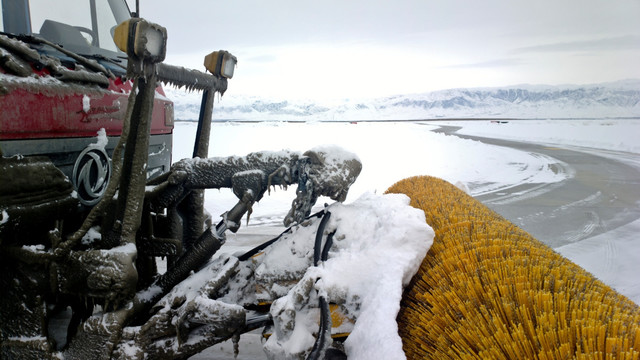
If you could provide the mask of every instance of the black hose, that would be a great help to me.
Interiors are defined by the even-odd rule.
[[[260,314],[251,316],[247,316],[245,327],[241,331],[241,333],[245,333],[268,325],[273,324],[273,320],[270,314],[269,313],[265,314]]]
[[[328,234],[327,239],[321,253],[321,260],[325,262],[328,258],[328,253],[332,245],[333,239],[333,237],[336,232],[336,230],[335,230]]]
[[[245,253],[237,258],[241,261],[245,261],[249,259],[263,250],[278,240],[284,235],[291,232],[292,226],[285,230],[276,237],[261,244]],[[306,220],[314,217],[320,217],[324,215],[325,211],[326,210],[322,210],[307,217]]]
[[[318,265],[321,259],[322,247],[321,248],[323,235],[326,225],[331,217],[331,213],[327,210],[321,221],[318,227],[316,234],[315,242],[314,247],[314,266]]]
[[[311,351],[309,355],[306,359],[309,360],[317,360],[323,358],[328,346],[327,340],[330,336],[331,326],[332,328],[331,322],[329,304],[323,296],[319,296],[319,302],[321,313],[321,319],[320,326],[317,338]]]
[[[263,250],[281,238],[281,236],[287,232],[289,230],[287,230],[276,237],[266,242],[261,244],[258,246],[239,256],[238,259],[241,261],[245,261],[249,259]]]
[[[307,360],[318,360],[323,358],[329,345],[328,341],[332,327],[329,304],[323,296],[319,296],[319,304],[321,315],[321,319],[317,338]],[[327,239],[323,248],[322,243],[323,234],[327,224],[332,214],[324,209],[306,218],[308,219],[314,217],[322,217],[317,229],[314,247],[314,266],[318,265],[320,261],[326,261],[328,257],[328,252],[332,245],[335,230],[328,234]],[[278,240],[285,234],[291,231],[291,226],[277,237],[266,242],[238,257],[241,262],[247,260]],[[259,321],[249,327],[264,324]],[[271,321],[271,319],[264,317],[264,321]]]
[[[317,337],[311,352],[307,358],[307,360],[317,360],[323,358],[328,346],[330,345],[327,341],[330,335],[332,325],[331,321],[329,304],[323,296],[319,296],[319,304],[321,315],[321,320]],[[314,247],[314,266],[318,265],[320,261],[326,261],[328,257],[328,252],[332,245],[335,230],[328,234],[327,239],[323,247],[321,248],[324,231],[331,216],[330,212],[327,210],[319,225],[317,230]]]

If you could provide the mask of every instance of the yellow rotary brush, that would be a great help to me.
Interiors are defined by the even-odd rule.
[[[387,193],[404,193],[410,197],[412,206],[424,210],[427,223],[434,229],[436,237],[418,272],[404,293],[397,321],[407,359],[640,359],[640,307],[533,237],[449,183],[433,177],[421,176],[403,180],[390,187]]]

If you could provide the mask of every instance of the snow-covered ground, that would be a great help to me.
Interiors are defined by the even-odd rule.
[[[363,169],[358,179],[351,189],[347,201],[356,199],[366,191],[382,193],[393,183],[407,177],[417,175],[430,175],[442,178],[450,182],[466,184],[474,195],[522,182],[548,183],[561,181],[568,175],[554,172],[548,165],[555,159],[544,158],[513,150],[495,147],[478,142],[431,132],[439,126],[425,123],[404,122],[392,123],[298,123],[265,122],[261,123],[213,123],[209,156],[245,155],[254,151],[287,149],[297,151],[305,151],[317,146],[328,144],[337,145],[358,155],[363,164]],[[253,208],[252,223],[257,225],[279,221],[289,208],[295,195],[295,187],[285,191],[273,192]],[[175,129],[174,150],[174,160],[190,156],[196,129],[196,123],[179,122]],[[238,201],[230,191],[209,190],[207,194],[206,207],[214,217],[228,210]],[[524,164],[532,165],[525,168]]]
[[[640,150],[636,138],[640,131],[640,120],[627,119],[623,120],[544,120],[513,121],[498,124],[487,121],[475,121],[428,123],[409,122],[371,123],[290,123],[274,122],[252,123],[213,123],[209,156],[245,155],[252,151],[285,149],[304,151],[319,145],[335,144],[357,154],[364,165],[361,175],[352,187],[346,202],[351,203],[367,192],[382,193],[395,182],[409,176],[424,175],[437,176],[468,190],[472,196],[524,182],[549,183],[563,181],[569,174],[553,172],[555,159],[536,156],[520,151],[498,147],[432,132],[440,124],[462,126],[461,133],[569,146],[589,147],[583,151],[605,152],[611,150],[628,152],[620,159],[640,167]],[[558,248],[557,250],[636,302],[640,304],[640,282],[636,276],[640,262],[640,242],[635,238],[640,231],[640,220],[601,235]],[[273,191],[256,205],[248,226],[244,223],[237,235],[229,235],[223,251],[233,252],[250,247],[283,230],[281,223],[295,196],[295,186],[286,190]],[[175,129],[174,144],[174,161],[191,155],[196,123],[178,122]],[[207,190],[205,207],[215,217],[232,207],[238,201],[229,190]],[[261,347],[258,334],[246,334],[241,343],[240,359],[253,357],[261,352],[255,347]],[[598,257],[612,242],[616,242],[616,247],[621,253],[615,266],[602,264]],[[232,353],[230,344],[215,345],[206,353],[206,358],[224,359]],[[331,200],[321,198],[319,205]]]
[[[472,135],[540,143],[577,146],[590,148],[612,150],[636,153],[640,153],[640,144],[638,140],[640,119],[572,120],[563,120],[549,119],[544,120],[510,121],[503,123],[493,123],[489,121],[437,122],[441,124],[464,126],[458,133]]]

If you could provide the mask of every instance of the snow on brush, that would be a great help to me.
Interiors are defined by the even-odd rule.
[[[279,273],[283,267],[294,271],[298,268],[307,269],[301,280],[282,297],[275,301],[271,308],[275,331],[265,345],[265,350],[271,359],[282,359],[312,347],[318,330],[318,294],[326,297],[329,302],[341,304],[346,308],[345,313],[356,320],[344,345],[348,359],[400,359],[405,357],[396,321],[403,289],[415,273],[433,241],[434,231],[427,225],[422,211],[409,206],[409,198],[401,194],[376,195],[371,193],[366,193],[351,204],[334,203],[326,209],[332,214],[325,228],[325,233],[336,231],[328,259],[317,266],[310,266],[316,231],[294,232],[297,236],[283,238],[265,253],[263,262],[256,270],[256,276],[264,276],[265,272]],[[300,302],[300,294],[309,294],[308,302]],[[284,259],[292,259],[295,264]]]
[[[364,195],[360,201],[370,206],[368,213],[360,206],[335,206],[345,208],[344,214],[337,218],[336,226],[347,229],[357,239],[351,242],[340,256],[327,262],[320,273],[321,281],[318,286],[329,293],[333,291],[345,291],[350,295],[361,299],[360,312],[354,328],[345,344],[346,353],[353,359],[370,359],[375,358],[398,359],[404,357],[401,340],[398,334],[396,319],[399,310],[403,287],[407,285],[418,269],[423,259],[433,242],[434,232],[425,222],[424,213],[420,210],[409,207],[409,198],[403,195],[386,195],[382,198]],[[372,221],[376,222],[371,227],[365,224]],[[383,199],[387,201],[387,207],[383,206]]]

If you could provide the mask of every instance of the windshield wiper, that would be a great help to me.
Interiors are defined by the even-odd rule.
[[[127,59],[125,58],[113,58],[105,56],[101,54],[80,54],[80,56],[82,56],[86,58],[91,59],[99,60],[108,62],[122,68],[126,70],[126,66],[122,64],[124,59]]]
[[[100,72],[112,79],[116,78],[112,72],[96,61],[68,50],[57,44],[36,36],[24,34],[5,34],[10,37],[26,43],[41,45],[45,45],[50,47],[73,59],[82,65],[96,72]]]

